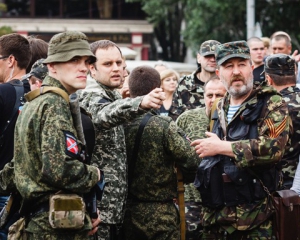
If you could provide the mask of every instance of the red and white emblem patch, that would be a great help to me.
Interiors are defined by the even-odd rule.
[[[79,153],[79,148],[77,143],[77,139],[76,138],[72,133],[64,131],[65,138],[66,144],[66,154],[72,157],[77,156]]]
[[[67,136],[66,140],[67,146],[67,150],[75,154],[78,154],[78,149],[77,142],[72,138]]]

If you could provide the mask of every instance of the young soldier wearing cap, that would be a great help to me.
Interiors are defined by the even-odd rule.
[[[299,115],[300,107],[300,89],[296,85],[296,65],[295,61],[291,56],[284,54],[278,53],[280,54],[275,54],[268,57],[265,62],[265,73],[268,84],[274,87],[277,91],[281,93],[285,102],[287,103],[289,112],[294,130],[286,147],[286,150],[284,154],[281,162],[283,175],[283,185],[285,189],[290,189],[294,178],[297,167],[297,164],[299,160],[300,146],[300,135],[298,130],[300,129],[300,119]]]
[[[245,41],[228,42],[216,47],[216,59],[218,66],[216,72],[227,90],[226,96],[217,103],[217,108],[212,114],[211,120],[214,124],[211,132],[206,132],[207,138],[195,140],[192,143],[202,160],[199,166],[195,183],[199,190],[202,198],[202,202],[205,207],[203,218],[203,239],[272,239],[272,211],[269,207],[268,194],[278,189],[279,173],[274,164],[281,160],[289,135],[289,125],[290,121],[287,107],[282,98],[275,89],[262,84],[258,86],[253,85],[253,78],[249,47]]]
[[[197,107],[204,107],[204,96],[203,98],[204,90],[204,85],[206,81],[215,75],[216,65],[215,57],[214,53],[216,46],[220,44],[218,41],[212,40],[208,40],[201,44],[199,53],[197,53],[197,62],[200,67],[194,72],[190,75],[183,76],[179,82],[177,90],[173,96],[173,101],[171,107],[169,111],[169,116],[175,121],[179,115],[185,111],[189,109],[193,109]]]
[[[97,60],[90,50],[87,38],[83,33],[74,31],[56,34],[50,40],[48,52],[48,56],[44,61],[48,68],[50,74],[44,79],[41,89],[35,90],[44,94],[34,96],[31,91],[27,96],[27,101],[17,121],[15,132],[15,148],[14,152],[15,170],[15,180],[16,186],[22,197],[22,208],[25,219],[25,231],[21,232],[26,235],[25,239],[86,239],[88,235],[97,231],[97,226],[100,222],[100,218],[92,220],[85,212],[85,208],[82,202],[82,194],[89,191],[100,179],[100,172],[97,167],[84,164],[80,161],[82,144],[78,139],[79,134],[75,128],[67,97],[77,90],[85,87],[89,64]],[[52,92],[43,92],[49,86],[53,87],[60,93]],[[14,224],[19,225],[22,219]]]

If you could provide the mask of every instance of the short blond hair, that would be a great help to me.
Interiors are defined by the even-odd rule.
[[[179,73],[172,69],[165,69],[167,70],[163,70],[160,74],[160,76],[161,82],[167,78],[173,76],[171,75],[175,75],[177,79],[178,82],[180,78],[180,77]]]

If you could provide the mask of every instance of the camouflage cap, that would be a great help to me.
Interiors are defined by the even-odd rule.
[[[223,64],[226,61],[231,58],[235,58],[237,57],[246,59],[250,59],[250,50],[248,46],[246,41],[236,41],[234,42],[230,42],[219,45],[216,48],[215,54],[217,63],[219,66]]]
[[[273,74],[282,76],[287,75],[291,75],[289,76],[295,75],[295,60],[290,56],[285,54],[279,53],[280,54],[269,55],[265,61],[265,73]]]
[[[215,40],[210,40],[206,41],[201,44],[199,52],[201,56],[203,56],[214,55],[215,53],[216,46],[221,44],[221,43]]]
[[[30,73],[29,72],[28,77],[33,76],[41,80],[43,80],[46,76],[48,74],[48,70],[47,66],[43,64],[44,59],[43,58],[38,60],[32,65],[32,67]]]
[[[92,63],[96,61],[96,58],[92,52],[91,52],[87,37],[84,33],[77,31],[68,31],[61,33],[57,34],[52,37],[49,43],[48,50],[48,55],[46,59],[45,59],[43,63],[62,62],[66,62],[70,60],[76,56],[89,56]]]

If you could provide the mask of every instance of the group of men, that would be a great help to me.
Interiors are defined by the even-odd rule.
[[[196,72],[181,79],[173,103],[172,118],[159,116],[154,110],[160,108],[165,97],[160,85],[160,76],[154,68],[143,66],[134,69],[129,76],[129,86],[130,98],[122,98],[117,90],[126,76],[121,50],[114,42],[102,40],[88,44],[88,39],[83,33],[75,31],[55,34],[49,42],[47,57],[36,64],[29,75],[32,91],[25,95],[27,103],[15,113],[15,105],[21,105],[12,79],[21,79],[30,60],[24,56],[30,52],[27,39],[17,34],[4,35],[0,40],[0,62],[5,65],[0,84],[10,89],[12,102],[3,104],[10,110],[1,109],[1,135],[7,133],[6,126],[13,114],[14,124],[7,125],[16,131],[9,136],[11,150],[0,174],[0,191],[4,195],[18,192],[21,197],[20,218],[10,228],[11,238],[22,236],[27,239],[86,239],[90,236],[99,239],[179,239],[179,215],[173,200],[176,196],[176,167],[182,171],[187,191],[186,201],[188,226],[187,231],[196,232],[190,239],[271,239],[273,235],[268,193],[280,188],[280,174],[284,173],[286,189],[291,187],[299,156],[298,126],[299,90],[296,86],[296,68],[295,59],[285,54],[276,54],[268,57],[264,62],[265,80],[253,81],[253,68],[250,44],[259,42],[256,38],[248,42],[238,41],[221,44],[214,40],[204,41],[197,56],[200,67]],[[79,94],[79,104],[92,124],[94,140],[91,144],[91,135],[85,135],[86,126],[71,105],[69,96],[75,93]],[[96,188],[103,191],[101,201],[97,201],[97,211],[90,215],[85,212],[84,195]],[[0,86],[1,102],[7,93]],[[44,73],[47,65],[47,76],[37,74],[37,69]],[[23,56],[18,55],[19,47],[24,49]],[[91,156],[84,153],[92,146]],[[84,160],[91,157],[91,165]],[[253,60],[255,66],[260,66],[257,60]],[[3,111],[10,111],[3,118]],[[43,79],[34,79],[39,76]]]

